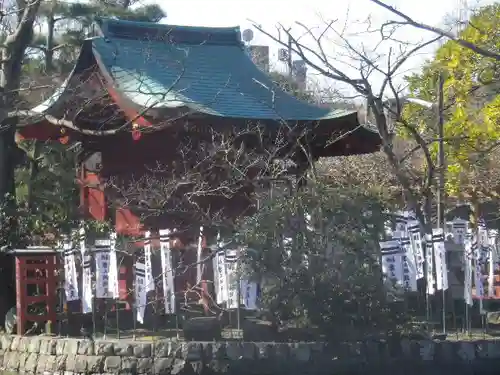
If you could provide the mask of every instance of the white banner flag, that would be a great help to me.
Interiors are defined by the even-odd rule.
[[[395,227],[394,232],[398,232],[401,233],[404,237],[404,233],[405,235],[407,229],[408,213],[403,211],[397,211],[395,214]]]
[[[414,291],[418,291],[417,280],[417,273],[416,258],[413,252],[413,247],[411,246],[411,242],[409,238],[405,236],[400,239],[401,246],[403,250],[403,285],[406,290]]]
[[[196,285],[197,283],[198,287],[202,280],[203,276],[202,258],[203,242],[203,228],[202,225],[199,229],[198,247],[197,250],[197,258],[196,260],[197,264],[196,271],[197,269],[196,280]]]
[[[477,242],[480,249],[488,247],[489,243],[488,236],[488,231],[484,222],[484,220],[479,220],[477,232]]]
[[[82,313],[86,314],[87,313],[91,313],[93,309],[93,302],[92,279],[92,255],[86,255],[83,257],[82,292]]]
[[[484,290],[483,277],[482,268],[480,262],[477,260],[475,260],[475,285],[476,297],[481,298],[485,297],[484,296]]]
[[[435,265],[436,273],[436,290],[448,290],[448,272],[446,258],[446,252],[444,238],[444,231],[442,228],[433,229],[432,241],[434,246]]]
[[[79,239],[80,251],[82,255],[82,296],[81,300],[82,304],[82,314],[91,313],[93,309],[93,302],[92,279],[92,256],[87,254],[85,235],[85,229],[82,227],[79,231]]]
[[[464,300],[467,305],[471,306],[473,305],[472,292],[472,284],[473,272],[472,261],[473,257],[472,242],[472,238],[471,234],[466,234],[464,241]]]
[[[71,301],[79,300],[79,295],[78,280],[76,266],[76,253],[79,251],[73,247],[73,243],[70,239],[66,239],[66,240],[63,244],[63,248],[65,280],[64,286],[65,294],[66,301],[70,302]]]
[[[225,253],[225,264],[226,268],[228,297],[227,300],[227,308],[230,309],[239,308],[238,292],[239,288],[238,265],[238,250],[227,250]]]
[[[145,262],[144,267],[145,265],[145,280],[146,294],[150,291],[155,291],[155,284],[153,276],[152,264],[151,257],[151,241],[150,237],[151,233],[147,230],[145,233],[144,250]]]
[[[426,235],[426,252],[425,257],[426,261],[425,263],[426,283],[427,285],[426,292],[429,296],[435,294],[435,284],[434,271],[433,250],[432,235]]]
[[[96,298],[109,298],[109,278],[110,242],[109,240],[97,240],[94,246],[94,250],[93,252],[95,260],[96,280]]]
[[[403,250],[398,240],[390,240],[386,241],[380,242],[382,265],[382,271],[385,277],[400,285],[403,285],[403,266],[402,262],[403,258]]]
[[[144,319],[146,307],[147,299],[146,281],[145,264],[141,263],[135,263],[135,301],[136,319],[140,324],[144,324]]]
[[[464,244],[468,229],[468,221],[458,218],[454,218],[451,224],[451,225],[453,240],[456,244]]]
[[[170,229],[164,230],[159,230],[160,240],[160,245],[162,269],[162,278],[163,292],[165,312],[167,314],[174,314],[176,311],[176,306],[174,276],[170,246]]]
[[[84,228],[80,228],[78,233],[79,235],[79,242],[80,250],[82,258],[83,260],[83,257],[85,254],[87,250],[86,249],[86,245],[85,230]]]
[[[258,285],[257,283],[245,280],[241,280],[240,286],[241,290],[240,294],[241,294],[242,303],[247,310],[257,310],[257,299]]]
[[[473,236],[472,241],[472,250],[474,266],[474,281],[475,293],[476,297],[480,298],[480,299],[484,297],[484,293],[483,274],[482,270],[483,262],[483,252],[478,242],[478,237]]]
[[[422,239],[420,231],[420,226],[418,220],[410,220],[407,225],[407,229],[416,264],[416,274],[417,280],[424,278],[424,253],[422,243]]]
[[[216,279],[216,303],[221,304],[228,301],[228,288],[226,267],[225,256],[225,251],[221,249],[220,235],[218,235],[217,241],[218,241],[216,254],[214,258],[215,267],[214,268],[214,279]]]
[[[109,275],[108,294],[109,298],[118,299],[119,297],[118,264],[116,248],[116,240],[117,236],[114,232],[110,234],[110,241],[109,264]]]
[[[497,265],[497,248],[496,244],[498,231],[493,229],[488,231],[489,258],[488,279],[488,297],[492,298],[496,296],[495,289],[495,272]]]

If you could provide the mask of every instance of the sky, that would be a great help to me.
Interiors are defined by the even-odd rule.
[[[369,18],[374,29],[383,22],[397,17],[368,0],[194,0],[153,0],[167,12],[165,23],[177,25],[206,26],[240,26],[242,30],[251,28],[254,22],[273,35],[277,35],[276,25],[281,24],[287,27],[292,27],[292,34],[299,35],[304,32],[296,22],[315,28],[316,36],[320,31],[320,27],[330,20],[337,20],[333,27],[339,32],[344,29],[343,35],[358,48],[363,48],[373,54],[387,54],[388,49],[399,50],[400,45],[395,42],[386,42],[375,51],[371,50],[380,42],[380,33],[364,33],[369,25],[365,21]],[[470,8],[492,2],[487,0],[404,0],[387,0],[388,3],[411,16],[416,20],[432,25],[441,26],[458,19],[457,9],[465,2]],[[337,62],[340,67],[352,76],[359,75],[359,63],[347,55],[337,36],[333,32],[324,37],[324,47],[328,55]],[[280,46],[254,28],[254,39],[249,43],[269,45],[271,54],[271,64],[277,71],[285,71],[286,66],[277,61],[277,51]],[[402,85],[404,74],[417,70],[426,59],[431,57],[438,45],[434,45],[408,61],[397,78]],[[416,43],[430,38],[431,34],[409,27],[400,31],[397,35],[399,39]],[[309,70],[308,77],[322,86],[339,86],[318,76]],[[313,39],[305,37],[301,41],[312,48],[316,47]],[[380,85],[383,77],[375,75],[371,78],[374,86]]]

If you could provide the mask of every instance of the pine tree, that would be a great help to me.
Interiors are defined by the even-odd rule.
[[[43,2],[38,13],[39,28],[30,45],[34,53],[24,60],[24,79],[46,88],[26,93],[24,106],[31,107],[48,97],[65,79],[73,67],[84,39],[93,35],[94,21],[96,17],[113,17],[130,20],[148,22],[160,22],[166,15],[158,5],[138,5],[131,1],[116,1],[94,0],[88,3],[72,3],[56,0]],[[71,155],[67,153],[64,146],[47,144],[35,141],[18,142],[18,146],[26,153],[16,172],[18,200],[24,202],[31,212],[33,207],[48,209],[46,204],[33,204],[41,195],[44,202],[51,201],[52,191],[59,191],[58,196],[68,200],[67,195],[76,192],[73,182],[74,172],[71,167]],[[62,212],[51,212],[52,216],[68,216]],[[54,155],[60,162],[48,164],[47,159],[54,159]],[[53,184],[47,191],[42,191],[47,185]],[[59,205],[52,200],[52,207]],[[66,169],[65,174],[58,169]],[[66,174],[70,178],[63,178]],[[61,181],[54,181],[55,177]]]
[[[147,22],[158,22],[165,18],[166,14],[158,5],[141,5],[136,7],[134,1],[100,0],[94,0],[88,3],[69,3],[57,0],[53,0],[44,3],[41,7],[38,15],[41,31],[36,34],[31,45],[34,49],[40,51],[42,56],[35,59],[45,73],[53,74],[58,71],[62,73],[68,73],[77,57],[79,49],[84,39],[93,35],[93,24],[96,17],[113,17],[127,20]]]

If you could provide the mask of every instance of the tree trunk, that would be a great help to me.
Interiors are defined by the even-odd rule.
[[[54,48],[54,37],[55,23],[54,14],[52,8],[51,12],[47,18],[47,38],[46,45],[45,60],[45,64],[46,72],[49,73],[53,70],[54,66],[53,64]]]
[[[431,215],[429,206],[422,208],[419,197],[413,188],[412,183],[403,169],[394,151],[392,140],[392,134],[390,134],[387,124],[387,119],[384,110],[382,100],[372,95],[368,95],[367,101],[369,106],[372,110],[382,142],[382,149],[386,156],[392,168],[394,174],[404,189],[405,196],[409,204],[410,208],[414,210],[418,220],[424,233],[431,233]]]
[[[15,150],[16,146],[15,141],[15,121],[8,119],[2,122],[2,127],[5,127],[5,130],[0,132],[0,202],[5,202],[8,194],[11,198],[15,196],[14,167],[15,163]]]
[[[29,178],[28,182],[27,203],[28,208],[31,212],[33,208],[34,199],[33,192],[35,180],[37,176],[38,172],[38,159],[40,151],[41,146],[39,142],[35,140],[34,142],[32,155],[31,153],[30,157],[30,161]]]
[[[19,0],[17,4],[19,8],[18,17],[18,23],[14,31],[9,35],[5,39],[1,53],[0,86],[0,124],[1,128],[0,137],[0,203],[7,202],[6,197],[10,194],[13,198],[15,194],[15,182],[14,178],[15,164],[15,150],[16,148],[15,137],[17,118],[9,115],[10,112],[15,110],[17,102],[20,83],[23,60],[26,48],[31,41],[33,34],[33,24],[41,2],[41,0],[35,1],[30,3]]]

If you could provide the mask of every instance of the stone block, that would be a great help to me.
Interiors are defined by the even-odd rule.
[[[22,352],[24,353],[19,353],[19,368],[20,370],[24,368],[25,366],[26,361],[28,358],[28,353]]]
[[[320,354],[325,352],[326,348],[326,344],[323,342],[311,342],[313,343],[309,343],[311,350],[314,354]],[[357,347],[361,347],[361,343],[357,343]]]
[[[364,357],[363,346],[364,345],[360,342],[353,342],[347,344],[348,348],[347,349],[347,353],[348,351],[350,357]],[[309,348],[311,351],[311,355],[313,355],[317,353],[321,354],[320,355],[324,353],[324,349],[324,345],[323,345],[318,349],[315,344],[308,344]],[[321,349],[322,347],[323,349],[322,351]]]
[[[403,338],[399,335],[394,335],[388,337],[386,341],[383,345],[381,349],[382,354],[386,357],[385,359],[390,362],[396,360],[400,359],[403,355],[404,350],[403,348]],[[409,340],[408,339],[404,339],[406,341],[405,344],[408,344]]]
[[[132,346],[128,343],[122,342],[117,342],[115,343],[114,344],[114,354],[117,356],[133,356],[133,350]]]
[[[210,343],[211,347],[210,351],[210,355],[207,350],[205,358],[209,359],[218,360],[225,359],[226,357],[226,343],[224,342],[212,342],[214,343]]]
[[[56,341],[56,355],[60,356],[65,354],[65,348],[66,340],[60,339]]]
[[[29,354],[24,365],[24,370],[29,373],[36,373],[37,368],[39,360],[39,355],[36,353],[29,353]]]
[[[407,338],[403,338],[401,341],[401,349],[402,355],[404,359],[410,359],[413,357],[412,348],[412,342]]]
[[[185,364],[183,373],[198,374],[203,374],[204,364],[202,361],[190,361],[192,362],[188,362]]]
[[[241,359],[242,357],[242,348],[239,342],[227,342],[225,350],[226,352],[226,358],[231,361],[236,361]]]
[[[151,374],[153,371],[153,359],[151,358],[139,358],[137,362],[137,373],[140,374]]]
[[[208,361],[212,359],[213,359],[214,354],[213,356],[214,344],[216,343],[204,342],[205,343],[201,343],[201,357],[202,357],[204,361]]]
[[[10,349],[12,351],[19,351],[20,343],[21,339],[22,338],[18,336],[14,336],[12,339]]]
[[[65,366],[64,371],[77,372],[77,355],[67,355],[65,363]]]
[[[65,341],[64,350],[64,354],[71,355],[77,355],[80,344],[80,340],[76,339],[66,339]]]
[[[39,361],[37,369],[38,373],[46,372],[50,372],[52,375],[56,369],[56,365],[55,367],[56,361],[56,357],[51,355],[44,354],[40,354],[38,359]]]
[[[461,360],[468,363],[472,362],[476,357],[476,349],[474,343],[468,342],[460,342],[458,346],[458,349],[456,353]]]
[[[177,342],[167,340],[164,340],[156,342],[154,347],[155,357],[162,358],[164,358],[172,356],[176,356],[178,351],[181,345]]]
[[[21,337],[19,341],[19,344],[18,351],[23,352],[28,352],[29,345],[32,338],[28,337]]]
[[[276,360],[283,361],[281,360],[287,361],[290,355],[290,345],[285,343],[275,343],[277,344],[273,344],[274,348],[274,356]]]
[[[450,342],[440,342],[435,344],[435,346],[436,350],[434,359],[442,363],[452,363],[456,362],[457,358],[455,355],[454,344]]]
[[[156,358],[153,364],[153,366],[152,371],[154,375],[170,375],[171,371],[171,369],[175,360],[172,356],[171,358]]]
[[[122,357],[118,356],[110,356],[105,358],[104,365],[104,371],[110,373],[117,373],[120,371],[121,367]]]
[[[197,342],[184,342],[186,343],[182,343],[181,354],[181,358],[187,361],[197,361],[202,360],[202,353],[203,353],[201,344]]]
[[[309,345],[301,343],[297,344],[295,344],[291,346],[290,355],[292,359],[297,361],[304,362],[308,362],[311,358],[311,351]]]
[[[8,370],[14,371],[18,371],[19,367],[20,354],[17,352],[9,352],[5,354],[4,359],[4,367]]]
[[[255,360],[257,356],[256,351],[256,347],[254,343],[243,342],[242,345],[242,359],[247,360]]]
[[[419,343],[420,351],[419,350],[420,355],[420,359],[423,361],[430,361],[434,360],[435,350],[435,344],[433,341],[427,340],[422,340],[417,343]]]
[[[83,355],[77,355],[76,358],[76,364],[75,368],[77,373],[83,374],[87,373],[88,358],[90,357]]]
[[[149,343],[137,343],[139,344],[135,344],[131,347],[133,348],[133,353],[134,357],[139,358],[146,358],[151,357],[152,353],[152,345]]]
[[[65,371],[66,369],[66,365],[68,356],[63,354],[64,355],[59,355],[55,357],[55,370],[56,372]]]
[[[494,342],[489,342],[486,344],[487,358],[492,359],[499,359],[500,357],[500,342],[496,341]]]
[[[121,357],[121,366],[120,373],[125,373],[136,374],[137,372],[137,358],[133,357]]]
[[[100,374],[103,372],[104,366],[105,357],[101,356],[88,356],[86,357],[87,365],[87,373],[92,374]]]
[[[488,357],[488,342],[486,341],[479,341],[475,343],[476,356],[481,359],[487,359]]]
[[[170,375],[178,375],[183,374],[185,373],[185,369],[188,369],[187,363],[182,359],[174,359],[170,368]]]
[[[97,355],[106,356],[112,356],[115,354],[114,351],[114,344],[110,342],[96,342],[95,345],[95,350]]]
[[[40,348],[39,353],[44,355],[48,355],[50,350],[49,349],[50,339],[41,339],[40,342]]]
[[[216,374],[230,374],[232,369],[230,365],[230,361],[226,360],[212,360],[214,361],[209,361],[205,363],[206,368],[208,369],[207,373]],[[273,374],[272,369],[270,372],[267,367],[267,372],[262,371],[260,372],[258,371],[260,366],[257,365],[268,364],[268,362],[266,361],[255,362],[255,366],[252,369],[251,373],[256,374],[261,374],[266,373]],[[238,374],[238,372],[235,373]]]
[[[83,355],[91,356],[95,354],[95,346],[93,341],[91,340],[83,340],[79,342],[78,349],[78,354]]]
[[[8,335],[2,335],[0,336],[1,348],[6,351],[8,350],[11,350],[12,340],[13,339],[12,336]]]
[[[273,348],[271,344],[267,343],[256,343],[256,347],[257,357],[260,360],[266,360],[272,358],[273,354]]]
[[[28,346],[27,351],[30,353],[36,353],[36,354],[40,353],[41,341],[40,339],[35,337],[36,338],[31,338],[28,343]],[[45,339],[44,341],[46,341]]]

